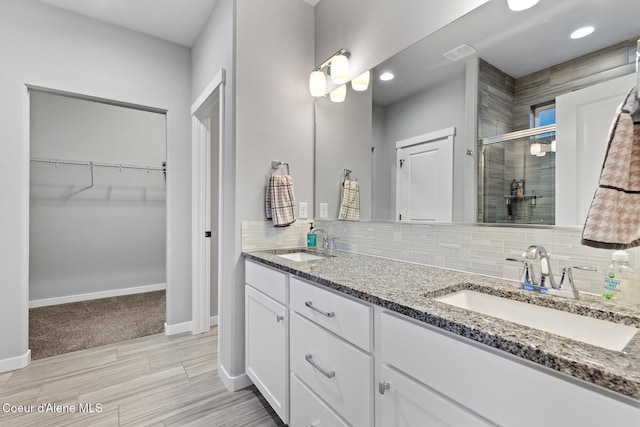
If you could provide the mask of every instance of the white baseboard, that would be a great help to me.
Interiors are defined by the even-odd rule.
[[[0,360],[0,372],[7,372],[26,367],[29,363],[31,359],[31,350],[27,350],[26,354],[12,358]]]
[[[234,392],[245,388],[251,386],[253,383],[249,377],[244,373],[240,375],[234,377],[229,375],[227,371],[223,366],[219,364],[218,369],[218,375],[228,391]]]
[[[168,336],[179,334],[187,332],[192,332],[192,322],[190,321],[172,325],[168,325],[165,321],[165,335]],[[218,325],[218,316],[210,316],[210,326],[214,326]]]
[[[34,300],[29,301],[29,308],[34,308],[83,301],[127,295],[157,291],[166,289],[166,283],[161,284],[148,285],[98,292],[73,295],[68,296]]]
[[[192,323],[190,320],[189,322],[185,322],[177,324],[170,325],[165,322],[165,335],[170,336],[192,331]]]

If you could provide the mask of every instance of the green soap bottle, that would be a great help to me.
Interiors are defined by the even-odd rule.
[[[310,229],[308,234],[307,235],[307,247],[311,248],[315,248],[317,243],[317,236],[315,233],[311,233],[314,227],[312,222],[310,222]]]

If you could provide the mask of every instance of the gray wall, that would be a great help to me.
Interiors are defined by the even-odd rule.
[[[272,159],[290,163],[297,201],[307,202],[310,208],[309,217],[313,216],[313,99],[308,93],[308,76],[313,67],[313,7],[298,0],[276,0],[268,2],[256,2],[248,0],[220,0],[193,50],[192,69],[192,102],[199,95],[220,68],[225,68],[227,72],[225,111],[225,163],[230,168],[224,171],[223,218],[224,228],[220,231],[224,246],[219,321],[220,352],[219,356],[220,374],[228,379],[241,376],[244,372],[244,271],[241,254],[241,220],[265,220],[264,193]]]
[[[30,248],[29,301],[161,284],[166,282],[166,195],[163,171],[94,168],[94,188],[88,188],[92,174],[87,166],[45,164],[32,161],[30,193]],[[38,157],[161,167],[166,158],[165,114],[117,106],[34,91],[30,95],[30,129],[31,157]]]
[[[221,256],[223,266],[234,264],[233,250],[235,215],[234,203],[235,197],[235,152],[233,143],[235,134],[233,109],[235,104],[234,95],[235,70],[233,49],[234,43],[234,10],[235,4],[233,0],[219,0],[192,49],[191,64],[191,102],[193,103],[221,69],[225,69],[225,96],[223,108],[226,113],[224,117],[224,141],[211,141],[224,146],[224,163],[228,170],[223,171],[225,178],[225,187],[222,194],[215,195],[222,201],[222,219],[224,225],[215,236],[225,242],[225,249]],[[220,283],[212,283],[210,307],[211,316],[218,315],[220,327],[219,339],[222,347],[228,347],[228,334],[222,332],[225,325],[220,323],[221,314],[230,304],[218,299]],[[222,283],[232,282],[233,269],[228,269],[214,263],[211,270],[222,268]],[[219,174],[217,159],[212,159],[212,175]],[[217,220],[216,206],[212,206],[212,220]],[[215,247],[218,242],[213,241],[212,258],[217,251]]]
[[[352,170],[351,179],[358,179],[360,190],[360,220],[372,219],[371,206],[372,191],[371,172],[372,165],[371,152],[372,142],[371,88],[365,92],[354,92],[348,84],[348,91],[345,101],[341,103],[334,103],[327,97],[316,99],[316,157],[315,161],[316,169],[316,192],[315,196],[316,204],[315,211],[319,219],[319,203],[328,203],[328,219],[336,219],[339,213],[341,186],[344,179],[344,169]]]
[[[384,108],[384,123],[382,127],[384,143],[375,151],[380,158],[381,172],[373,171],[377,178],[380,172],[388,180],[374,195],[374,206],[389,206],[384,212],[381,208],[376,208],[386,216],[378,217],[374,219],[395,219],[396,175],[396,142],[450,127],[456,127],[456,133],[454,147],[454,205],[453,220],[461,223],[464,219],[464,172],[466,151],[464,118],[465,108],[465,73],[453,76],[431,88],[388,106]],[[373,140],[381,139],[378,134]],[[375,127],[380,128],[379,123]]]
[[[190,206],[191,202],[190,151],[187,147],[190,136],[189,104],[190,54],[189,49],[80,16],[33,0],[5,0],[0,3],[0,50],[8,60],[3,65],[0,87],[0,127],[2,131],[0,165],[0,193],[3,199],[0,214],[0,269],[2,276],[0,290],[0,324],[12,326],[0,329],[0,362],[8,360],[3,366],[13,366],[23,360],[28,348],[28,245],[29,193],[29,106],[25,83],[76,93],[167,109],[167,159],[170,170],[167,181],[167,281],[168,291],[167,323],[172,324],[190,320]]]

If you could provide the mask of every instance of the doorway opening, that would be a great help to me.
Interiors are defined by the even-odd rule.
[[[212,326],[217,325],[220,308],[219,300],[221,279],[220,256],[222,252],[222,211],[224,140],[224,94],[225,70],[221,69],[191,107],[192,119],[192,285],[192,311],[191,334],[198,334],[208,332]]]
[[[29,87],[30,120],[30,193],[29,268],[30,346],[32,360],[162,332],[166,314],[166,111],[103,100],[69,93]]]

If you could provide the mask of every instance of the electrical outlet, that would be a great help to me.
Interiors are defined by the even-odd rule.
[[[299,215],[298,215],[300,219],[307,219],[308,217],[308,203],[304,202],[300,202],[299,205]]]
[[[327,219],[328,217],[328,203],[320,203],[320,213],[319,215],[321,219]]]

